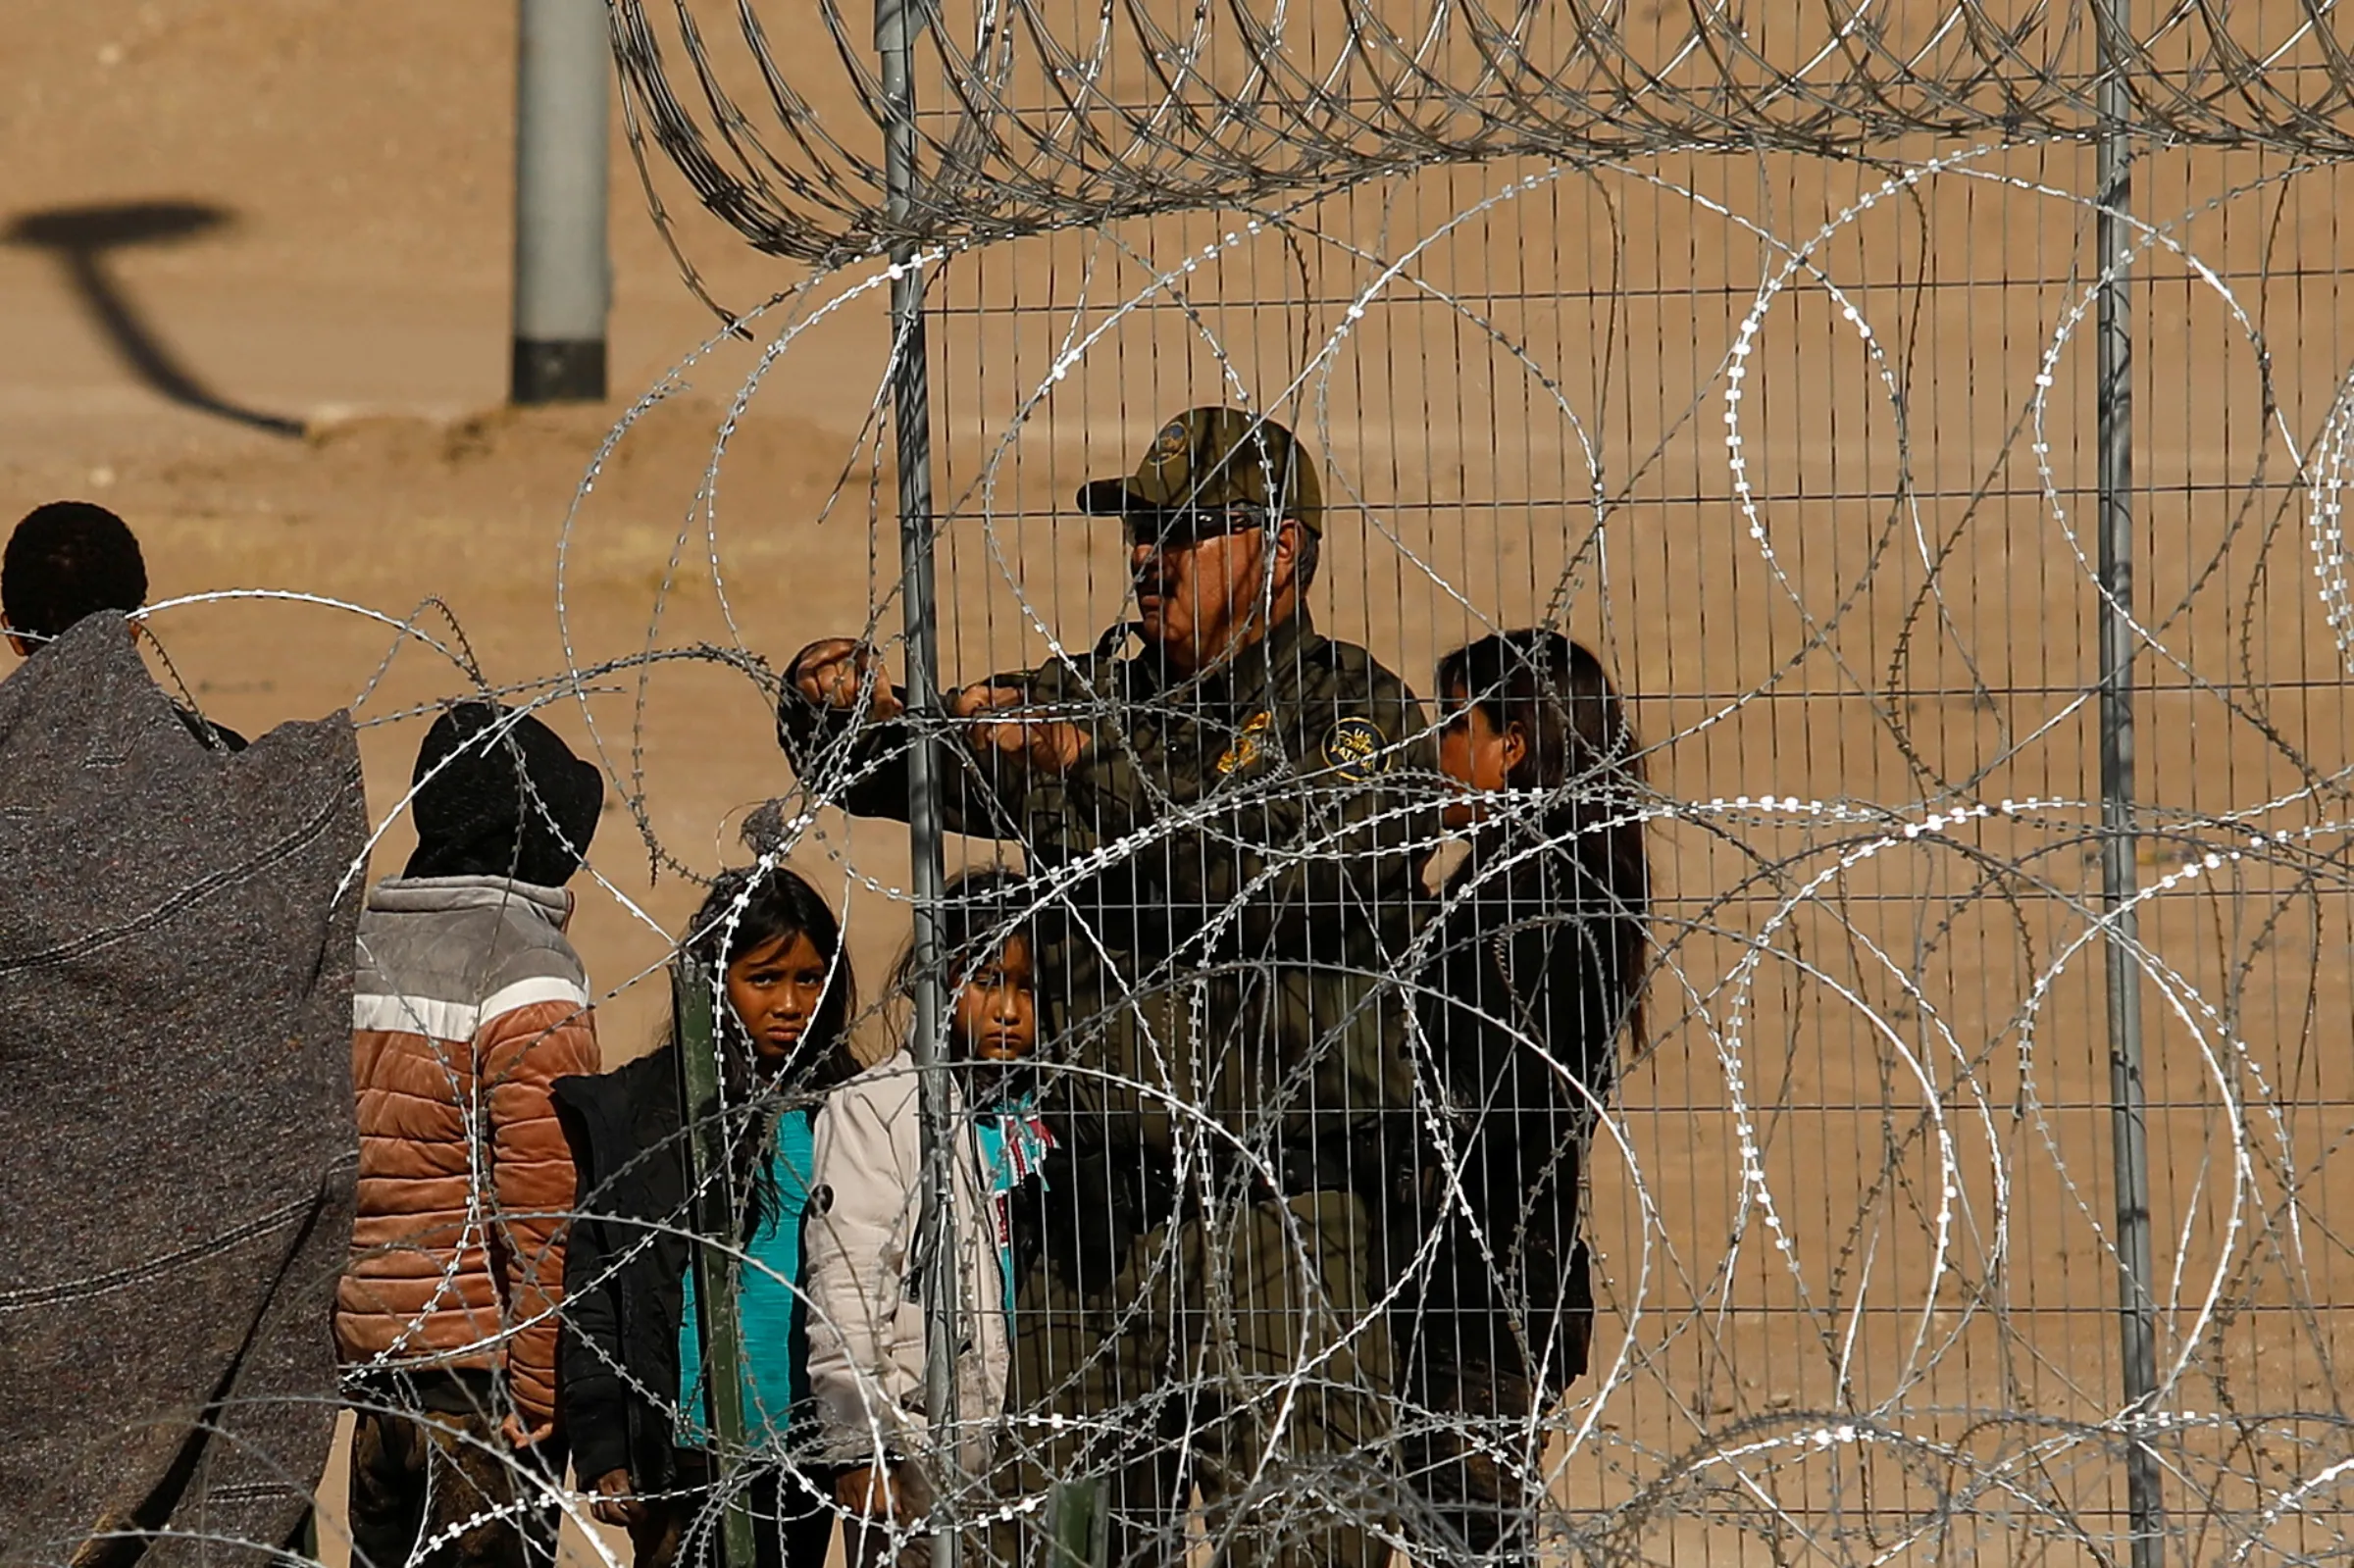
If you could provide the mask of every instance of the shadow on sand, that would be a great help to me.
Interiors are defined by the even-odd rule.
[[[54,208],[18,215],[0,234],[0,242],[52,253],[82,305],[127,367],[155,391],[174,402],[271,433],[298,437],[304,433],[302,422],[237,405],[217,394],[176,357],[115,276],[109,260],[114,252],[131,247],[179,242],[227,228],[234,216],[224,208],[194,201],[161,200]]]

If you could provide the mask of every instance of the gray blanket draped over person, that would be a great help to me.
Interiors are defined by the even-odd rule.
[[[281,727],[235,756],[200,745],[147,674],[121,615],[86,618],[0,683],[0,1127],[14,1161],[0,1270],[0,1563],[264,1563],[300,1524],[329,1452],[337,1384],[328,1316],[348,1237],[354,1141],[348,1045],[357,891],[341,882],[364,849],[367,822],[356,744],[345,716]]]

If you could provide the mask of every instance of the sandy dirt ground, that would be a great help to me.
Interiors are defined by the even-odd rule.
[[[1114,619],[1125,583],[1109,541],[1057,514],[1077,479],[1119,469],[1164,414],[1230,384],[1305,387],[1296,422],[1331,454],[1337,509],[1317,613],[1419,682],[1439,649],[1479,625],[1533,620],[1557,598],[1636,694],[1663,800],[1702,807],[1658,837],[1664,962],[1653,993],[1653,1045],[1626,1083],[1625,1145],[1596,1175],[1614,1372],[1562,1489],[1581,1504],[1618,1505],[1669,1469],[1647,1558],[1776,1561],[1807,1531],[1922,1557],[1972,1442],[1992,1475],[2114,1529],[2118,1469],[2089,1442],[2054,1461],[1983,1409],[2092,1423],[2116,1409],[2099,944],[2083,945],[2093,868],[2088,381],[2083,337],[2045,361],[2081,303],[2082,213],[2021,188],[2082,176],[2063,153],[1885,195],[1878,175],[1689,161],[1542,184],[1453,233],[1366,314],[1348,313],[1375,270],[1344,246],[1428,232],[1525,171],[1484,171],[1339,200],[1291,234],[1228,248],[1173,300],[1149,276],[1222,229],[1177,222],[1023,244],[950,267],[938,328],[950,669],[1026,664]],[[105,501],[141,532],[157,599],[244,587],[363,605],[243,600],[168,609],[154,623],[171,681],[239,730],[353,706],[379,815],[398,802],[427,706],[476,681],[536,695],[562,673],[705,642],[777,662],[812,635],[897,620],[869,415],[885,344],[879,292],[852,297],[794,340],[733,435],[709,539],[694,497],[750,348],[728,346],[635,427],[573,508],[613,419],[711,331],[614,161],[614,407],[504,412],[513,42],[507,10],[443,0],[358,10],[318,0],[19,1],[0,65],[0,515],[64,495]],[[2144,880],[2178,879],[2142,924],[2176,978],[2149,992],[2164,1333],[2183,1411],[2328,1409],[2329,1307],[2354,1290],[2328,1225],[2346,1104],[2347,929],[2336,861],[2347,736],[2337,650],[2317,607],[2294,455],[2320,435],[2350,352],[2329,256],[2343,183],[2317,174],[2195,217],[2181,230],[2235,290],[2229,303],[2161,251],[2146,270],[2144,590],[2153,631],[2141,777],[2175,834],[2144,848]],[[612,1060],[651,1045],[667,943],[751,807],[790,786],[757,677],[711,661],[603,673],[548,716],[619,780],[576,925]],[[856,963],[879,976],[903,934],[904,836],[823,817],[798,863],[851,897]],[[2325,1466],[2331,1440],[2288,1438],[2218,1459],[2195,1436],[2178,1456],[2230,1505]],[[801,282],[801,271],[752,254],[669,193],[713,289],[743,305]],[[1723,204],[1795,242],[1863,204],[1808,270],[1748,336],[1750,304],[1791,255],[1709,209]],[[2148,198],[2170,216],[2275,168],[2184,160],[2152,167]],[[1805,1412],[1863,1410],[1942,1451],[1816,1444]],[[1678,1462],[1726,1432],[1770,1448],[1743,1462],[1785,1506]],[[1865,853],[1877,808],[1923,814],[2022,805]],[[2198,880],[2201,855],[2254,829],[2319,835]],[[1727,447],[1722,365],[1746,354],[1743,448]],[[2036,378],[2049,378],[2051,494],[2032,461]],[[2074,1561],[2091,1547],[2034,1530],[2031,1554]],[[1092,327],[1107,335],[1064,378],[1055,357]],[[406,843],[392,821],[375,869],[396,870]],[[1589,451],[1612,508],[1598,536]]]

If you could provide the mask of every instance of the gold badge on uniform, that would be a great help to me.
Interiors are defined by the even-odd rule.
[[[1161,430],[1150,449],[1148,462],[1155,464],[1165,463],[1185,451],[1188,444],[1188,430],[1183,420],[1172,422]]]
[[[1215,766],[1222,776],[1230,776],[1240,770],[1254,766],[1262,756],[1260,737],[1271,726],[1271,712],[1261,711],[1246,721],[1234,741],[1218,759]]]
[[[1347,717],[1336,722],[1322,743],[1325,760],[1346,782],[1356,783],[1386,770],[1390,764],[1387,736],[1372,720],[1361,717]]]

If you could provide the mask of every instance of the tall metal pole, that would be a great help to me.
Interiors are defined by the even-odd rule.
[[[955,1134],[945,1051],[947,1007],[939,919],[945,887],[941,788],[932,731],[947,720],[939,684],[928,360],[917,244],[902,239],[891,253],[899,270],[890,288],[896,363],[892,388],[898,481],[906,673],[913,743],[907,767],[913,888],[914,1059],[918,1073],[924,1178],[919,1211],[927,1322],[925,1406],[938,1481],[932,1562],[939,1568],[957,1568],[959,1541],[951,1522],[959,1512],[955,1360],[959,1339],[959,1269],[955,1231]],[[915,212],[918,140],[911,57],[916,39],[929,20],[926,0],[877,0],[876,29],[885,114],[886,211],[903,233]]]
[[[518,404],[602,399],[606,392],[606,324],[611,300],[607,237],[608,119],[613,67],[604,0],[519,0],[515,237],[511,399]]]
[[[2159,1467],[2138,1426],[2151,1413],[2157,1387],[2155,1319],[2141,1003],[2141,970],[2137,957],[2133,682],[2134,634],[2128,623],[2133,597],[2131,316],[2125,270],[2134,240],[2124,215],[2130,200],[2130,150],[2125,129],[2131,106],[2122,76],[2130,54],[2121,45],[2129,0],[2103,0],[2097,7],[2100,127],[2096,151],[2098,194],[2096,244],[2102,278],[2097,309],[2098,571],[2104,591],[2099,622],[2103,908],[2109,926],[2105,949],[2120,1290],[2121,1357],[2128,1426],[2126,1463],[2132,1568],[2161,1568],[2164,1544]]]

